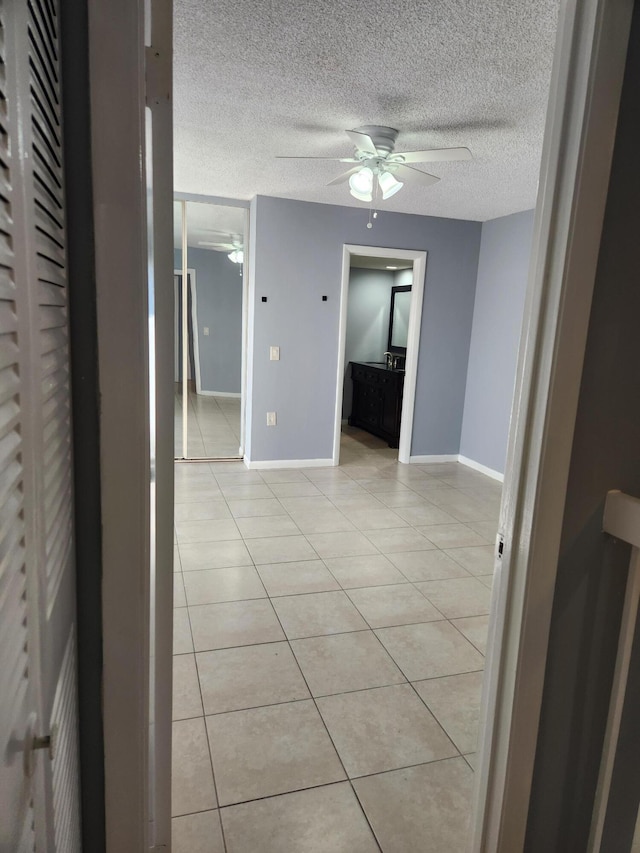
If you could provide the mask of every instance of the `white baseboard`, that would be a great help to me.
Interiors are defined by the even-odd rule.
[[[428,455],[410,456],[409,462],[413,464],[420,464],[452,462],[457,462],[459,459],[458,454],[451,454],[447,455]]]
[[[260,460],[252,461],[245,456],[244,461],[248,469],[255,470],[308,468],[327,467],[335,466],[332,458],[309,459],[293,460]]]
[[[464,465],[496,480],[504,483],[504,474],[499,472],[473,460],[459,454],[458,461]]]
[[[210,396],[232,398],[241,398],[241,393],[231,392],[223,392],[203,390],[202,389],[196,393],[202,396]]]

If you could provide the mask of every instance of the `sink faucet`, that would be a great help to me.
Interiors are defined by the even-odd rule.
[[[387,351],[388,352],[384,352],[384,356],[386,361],[386,365],[387,369],[392,369],[393,361],[393,355],[392,353]]]

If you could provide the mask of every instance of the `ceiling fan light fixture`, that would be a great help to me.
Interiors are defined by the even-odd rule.
[[[243,254],[243,250],[239,249],[236,249],[228,254],[228,257],[233,263],[242,264],[244,259]]]
[[[404,182],[397,181],[395,177],[388,171],[382,171],[378,177],[378,181],[382,194],[382,198],[386,200],[395,194],[404,186]]]
[[[349,178],[350,193],[354,197],[359,200],[368,202],[372,200],[373,178],[373,170],[368,167],[364,167]]]

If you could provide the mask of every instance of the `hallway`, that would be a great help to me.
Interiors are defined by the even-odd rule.
[[[249,472],[241,462],[176,464],[173,823],[174,853],[301,853],[307,851],[408,853],[420,850],[441,853],[463,849],[467,835],[500,489],[500,484],[460,464],[397,465],[397,453],[369,434],[348,427],[342,437],[341,467]]]

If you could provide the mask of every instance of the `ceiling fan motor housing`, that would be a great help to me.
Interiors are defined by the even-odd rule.
[[[359,127],[353,129],[357,132],[368,135],[374,143],[377,151],[389,153],[393,151],[398,134],[398,129],[383,126],[369,125]]]

